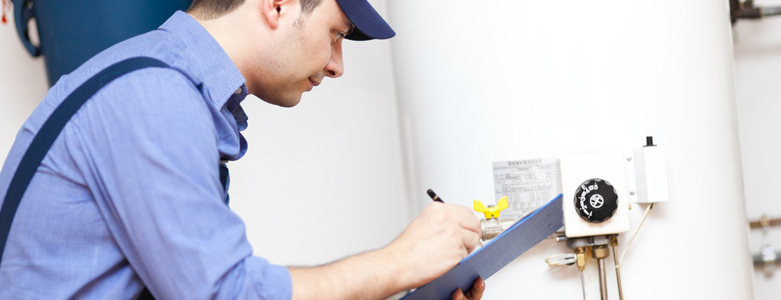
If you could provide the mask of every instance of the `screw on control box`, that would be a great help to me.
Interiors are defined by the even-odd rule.
[[[574,205],[580,217],[584,220],[591,223],[601,223],[607,221],[615,214],[618,207],[618,195],[613,186],[605,180],[597,178],[592,178],[582,183],[577,189],[574,196]]]

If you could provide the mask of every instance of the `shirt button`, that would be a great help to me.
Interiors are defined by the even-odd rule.
[[[234,93],[234,94],[238,94],[237,95],[242,93],[242,89],[241,87],[237,89]]]

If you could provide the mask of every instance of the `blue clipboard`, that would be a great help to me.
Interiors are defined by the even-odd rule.
[[[520,220],[507,230],[496,237],[487,244],[473,252],[452,269],[440,277],[419,288],[412,293],[406,296],[401,300],[428,300],[433,299],[450,300],[453,292],[459,288],[466,292],[478,277],[487,279],[508,264],[535,245],[539,243],[563,226],[562,196],[560,193],[556,198]]]

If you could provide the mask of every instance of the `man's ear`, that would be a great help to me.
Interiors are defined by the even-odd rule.
[[[259,0],[261,12],[263,16],[266,20],[269,25],[272,29],[277,29],[279,26],[279,22],[283,12],[283,5],[291,1],[285,0]]]

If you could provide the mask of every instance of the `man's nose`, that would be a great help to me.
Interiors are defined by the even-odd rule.
[[[342,42],[341,40],[333,44],[332,49],[331,55],[330,59],[328,63],[325,67],[325,72],[327,77],[333,78],[337,78],[342,76],[344,72],[344,69],[342,55],[342,48],[341,44]]]

